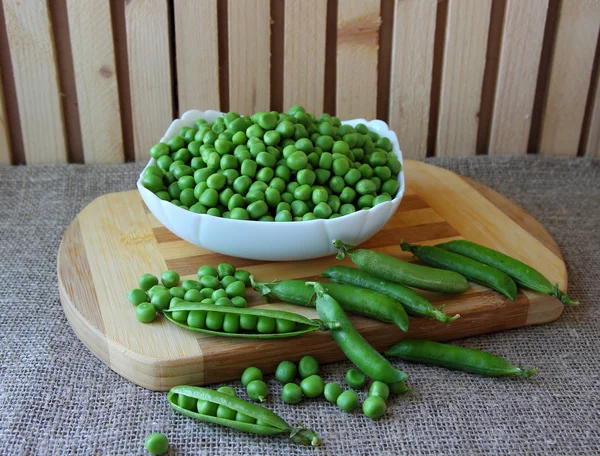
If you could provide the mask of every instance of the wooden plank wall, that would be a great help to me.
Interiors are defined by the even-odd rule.
[[[600,156],[600,0],[127,0],[76,0],[38,1],[0,0],[0,165],[73,162],[110,163],[146,159],[148,148],[159,139],[171,121],[189,109],[229,109],[248,114],[259,110],[284,109],[298,103],[317,114],[325,111],[343,118],[382,118],[397,132],[404,155],[411,158],[484,154]]]

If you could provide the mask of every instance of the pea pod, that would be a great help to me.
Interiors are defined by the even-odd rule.
[[[311,320],[301,315],[286,311],[252,308],[241,308],[189,302],[179,302],[174,304],[168,309],[164,311],[164,315],[172,322],[186,329],[212,335],[242,338],[284,338],[298,336],[320,329],[324,329],[321,323],[317,320]],[[189,317],[192,312],[200,312],[205,318],[209,318],[209,313],[217,322],[221,321],[221,329],[217,325],[210,327],[205,319],[203,324],[190,321]],[[188,313],[185,323],[173,317],[178,312]],[[270,323],[267,327],[269,332],[261,331],[261,319]],[[227,327],[228,318],[238,322],[237,331],[234,323],[231,329]],[[248,325],[244,325],[244,320],[249,321]],[[277,332],[279,328],[282,332]],[[187,322],[195,324],[191,325]]]
[[[321,442],[314,431],[302,427],[294,428],[277,415],[266,408],[220,392],[204,388],[191,386],[174,386],[167,395],[169,403],[173,409],[189,417],[203,421],[225,426],[245,432],[266,435],[271,435],[289,433],[289,438],[296,443],[312,446],[318,446]],[[203,401],[229,408],[239,414],[244,414],[244,422],[200,413],[196,410],[189,410],[178,405],[179,394],[197,401]]]
[[[313,286],[317,296],[316,303],[316,309],[324,323],[329,327],[331,336],[344,353],[360,370],[373,379],[387,383],[393,383],[404,380],[408,377],[406,373],[393,367],[390,362],[371,346],[354,327],[348,319],[344,311],[338,302],[326,292],[322,284],[318,282],[307,282],[307,285]]]
[[[514,279],[520,286],[540,292],[549,295],[557,297],[563,304],[571,306],[578,305],[580,302],[571,300],[566,294],[559,290],[558,282],[554,287],[549,280],[539,272],[533,268],[518,260],[497,251],[469,241],[463,240],[457,240],[436,245],[436,247],[470,258],[495,268],[505,273]]]
[[[487,286],[507,296],[511,301],[515,300],[517,292],[517,287],[515,283],[508,275],[501,271],[480,262],[434,246],[414,245],[403,242],[400,243],[402,250],[411,252],[420,259],[436,267],[458,272],[473,281]]]
[[[409,320],[405,310],[400,303],[390,297],[378,292],[348,285],[328,283],[324,285],[328,293],[347,311],[367,316],[385,322],[395,324],[404,331],[408,331]],[[292,304],[310,307],[315,307],[315,297],[314,288],[301,280],[287,280],[279,282],[265,283],[258,283],[251,280],[253,288],[264,296],[273,297]]]
[[[327,278],[337,283],[349,284],[379,292],[388,296],[400,302],[410,314],[434,318],[439,321],[445,323],[453,321],[460,317],[459,313],[452,317],[437,308],[426,299],[411,289],[400,284],[388,281],[377,277],[362,270],[345,266],[332,266],[319,276]]]
[[[457,294],[466,291],[469,287],[468,281],[460,274],[456,272],[437,269],[409,263],[388,255],[365,249],[349,250],[353,247],[338,240],[333,240],[333,245],[339,250],[336,258],[341,259],[348,255],[359,268],[376,276],[394,282],[424,290]]]
[[[538,369],[525,369],[518,367],[499,357],[490,353],[474,349],[462,347],[425,340],[406,340],[395,344],[385,352],[386,355],[400,357],[401,359],[418,363],[429,364],[486,376],[518,376],[527,378],[535,374]]]

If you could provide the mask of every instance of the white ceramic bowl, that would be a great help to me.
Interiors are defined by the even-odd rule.
[[[141,184],[143,171],[137,182],[137,187],[145,203],[153,214],[162,224],[179,237],[191,243],[216,252],[236,257],[272,261],[286,261],[316,258],[336,253],[331,243],[332,239],[339,239],[351,244],[358,244],[375,235],[389,220],[397,210],[405,190],[404,170],[398,174],[399,192],[392,201],[382,203],[368,210],[362,210],[339,218],[283,223],[235,220],[190,212],[159,198]],[[191,126],[199,119],[206,119],[209,123],[224,113],[210,110],[204,112],[197,110],[191,110],[184,113],[181,118],[173,121],[160,141],[165,142],[177,135],[182,127]],[[393,144],[393,150],[402,163],[402,156],[396,134],[383,121],[375,120],[355,119],[341,123],[354,126],[359,123],[363,123],[381,136],[389,138]],[[155,159],[150,159],[147,166],[155,164]]]

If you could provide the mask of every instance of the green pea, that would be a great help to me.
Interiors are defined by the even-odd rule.
[[[157,143],[151,148],[149,153],[151,157],[158,160],[160,157],[169,155],[170,151],[170,150],[167,144],[163,143]]]
[[[346,381],[349,386],[354,389],[362,389],[365,385],[367,380],[365,375],[362,371],[353,368],[349,370],[346,374]]]
[[[227,276],[234,276],[236,269],[232,264],[224,263],[220,263],[217,268],[218,276],[219,279],[222,279]]]
[[[145,174],[142,179],[142,185],[149,190],[155,193],[159,191],[163,188],[163,183],[161,177],[157,176],[153,174]]]
[[[270,317],[259,316],[256,326],[257,332],[263,334],[267,334],[274,333],[276,329],[275,319]]]
[[[337,176],[343,176],[348,172],[350,168],[350,164],[348,160],[345,158],[337,158],[333,160],[332,168],[333,174]]]
[[[293,218],[289,210],[283,210],[279,212],[278,212],[275,217],[275,222],[290,222],[294,219]]]
[[[242,145],[246,143],[247,141],[247,137],[243,131],[238,131],[233,134],[232,139],[233,144],[237,146],[238,145]]]
[[[341,201],[339,197],[335,195],[330,195],[327,202],[328,205],[331,209],[333,213],[332,215],[338,213],[341,205]]]
[[[156,310],[154,306],[150,303],[145,302],[139,304],[136,308],[136,316],[137,320],[143,323],[149,323],[155,320],[156,314]]]
[[[184,176],[193,175],[194,171],[190,166],[184,165],[179,165],[172,170],[173,174],[176,179],[179,179]]]
[[[332,214],[332,210],[330,206],[325,202],[319,202],[315,207],[313,211],[314,215],[318,218],[322,219],[326,219],[330,217]]]
[[[277,119],[275,115],[270,112],[264,112],[257,116],[256,122],[262,129],[267,130],[274,130],[277,124]]]
[[[276,162],[276,157],[271,154],[267,152],[261,152],[257,155],[256,159],[256,163],[264,167],[267,167],[271,168],[275,166]]]
[[[246,209],[239,207],[235,207],[237,208],[232,209],[230,214],[230,218],[232,219],[241,220],[250,220],[250,215]]]
[[[219,195],[219,201],[223,206],[227,206],[229,200],[234,194],[233,190],[229,188],[225,188]]]
[[[199,289],[206,288],[216,289],[220,288],[220,282],[218,278],[214,276],[210,275],[203,275],[200,279],[201,288]]]
[[[200,291],[203,297],[203,299],[206,299],[211,297],[213,292],[214,292],[214,289],[209,287],[205,287],[200,290]]]
[[[238,161],[238,163],[242,163],[245,159],[250,159],[253,157],[250,153],[248,148],[244,145],[240,145],[235,148],[234,152],[234,156]]]
[[[207,212],[207,208],[203,205],[200,203],[196,203],[190,207],[189,210],[192,212],[200,214],[206,214]]]
[[[317,360],[313,357],[309,355],[302,357],[298,366],[298,370],[301,378],[306,378],[312,375],[318,374],[319,367]]]
[[[169,443],[167,438],[164,434],[160,433],[152,433],[146,438],[145,443],[145,447],[148,452],[153,455],[162,455],[167,452],[169,447]]]
[[[294,196],[297,200],[304,201],[308,201],[311,199],[312,189],[310,185],[304,184],[303,185],[299,185],[294,191]]]
[[[185,142],[183,138],[179,136],[175,136],[167,141],[167,145],[171,153],[175,153],[178,150],[184,147],[185,147]]]
[[[278,177],[273,177],[273,178],[269,184],[269,188],[271,188],[278,191],[280,193],[279,194],[285,191],[286,187],[286,183],[285,182],[282,178]]]
[[[280,165],[276,167],[275,174],[278,178],[279,177],[285,181],[285,182],[289,182],[291,178],[291,171],[289,167],[285,165]]]
[[[264,135],[264,131],[260,126],[255,124],[248,127],[245,133],[248,138],[262,138]]]
[[[335,403],[340,395],[342,394],[343,390],[339,384],[335,383],[329,383],[324,386],[324,394],[325,398],[328,402]]]
[[[207,181],[206,181],[209,189],[221,190],[226,184],[226,177],[222,174],[215,173],[208,177]]]
[[[287,203],[290,204],[295,200],[295,199],[292,193],[290,192],[283,192],[282,194],[281,192],[281,197],[282,201]]]
[[[145,291],[143,289],[137,288],[136,289],[132,289],[127,295],[128,300],[134,305],[136,306],[144,302],[148,302],[148,298]]]
[[[216,416],[219,405],[213,402],[208,401],[200,399],[197,402],[197,409],[199,414],[209,416]]]
[[[383,183],[381,189],[382,193],[386,193],[393,197],[398,193],[399,188],[399,184],[397,180],[395,179],[390,179],[384,182]]]
[[[294,127],[295,130],[293,138],[296,140],[303,138],[308,138],[309,134],[304,125],[299,124],[295,124]]]
[[[230,386],[222,386],[218,388],[217,391],[222,393],[233,397],[238,397],[234,388]]]
[[[194,177],[194,181],[198,184],[202,182],[206,182],[209,177],[213,174],[214,174],[214,170],[213,170],[209,168],[203,168],[196,170],[193,175]]]
[[[404,380],[401,381],[387,384],[389,389],[390,394],[402,394],[407,392],[411,390],[406,386],[406,385]]]
[[[156,197],[157,195],[161,200],[170,201],[171,199],[171,197],[168,192],[163,190],[156,193]]]
[[[334,141],[332,137],[328,135],[322,135],[316,140],[315,145],[319,147],[324,151],[328,152],[331,151],[332,147],[333,147]]]
[[[313,144],[310,139],[306,138],[301,138],[296,141],[295,145],[296,149],[302,151],[306,154],[308,155],[313,149]]]
[[[357,183],[355,188],[357,193],[361,195],[364,195],[373,193],[376,191],[376,187],[375,183],[371,180],[366,179],[362,179]]]
[[[226,292],[228,297],[230,298],[238,296],[245,298],[246,296],[246,286],[244,282],[236,280],[235,281],[226,286]]]
[[[309,169],[301,169],[297,174],[297,180],[300,185],[305,185],[312,186],[316,180],[316,176],[315,172]]]
[[[234,307],[239,308],[247,308],[247,302],[245,298],[240,296],[235,296],[231,298],[231,302]]]
[[[191,188],[185,188],[185,189],[181,191],[179,198],[182,204],[189,207],[194,205],[194,204],[199,201],[195,198],[194,194],[194,190]]]
[[[292,214],[296,217],[301,217],[308,212],[309,212],[309,209],[307,205],[304,201],[296,200],[291,203],[291,210]]]
[[[348,215],[357,211],[353,204],[348,203],[340,206],[339,213],[340,214],[343,216],[344,215]]]
[[[196,185],[196,184],[193,177],[191,176],[182,176],[177,182],[177,184],[182,191],[189,188],[193,189]]]
[[[318,375],[310,375],[302,380],[300,387],[304,395],[308,398],[315,398],[322,395],[324,391],[324,384],[322,378]]]
[[[222,138],[218,138],[215,142],[214,145],[217,152],[222,156],[229,153],[233,150],[233,143],[230,141],[226,139]]]
[[[187,163],[191,160],[192,156],[192,155],[187,148],[181,148],[174,154],[170,157],[175,161],[182,161],[183,163]]]
[[[375,175],[381,179],[383,181],[387,181],[391,176],[391,171],[389,167],[385,166],[376,166],[374,170]]]
[[[266,167],[259,170],[256,176],[257,181],[265,183],[269,183],[273,178],[274,176],[274,172],[272,168],[268,168]]]
[[[371,166],[365,163],[358,168],[358,170],[363,178],[368,179],[374,175],[374,172]]]
[[[165,291],[168,291],[167,288],[161,285],[154,285],[154,286],[150,288],[147,292],[149,298],[151,299],[154,295],[154,294]]]
[[[277,215],[280,212],[285,210],[290,211],[291,209],[291,205],[285,202],[281,202],[276,206],[276,210],[275,211]]]
[[[294,132],[294,124],[288,120],[284,120],[280,121],[276,128],[276,130],[280,135],[281,137],[285,138],[289,138],[293,136]]]
[[[171,312],[171,317],[176,321],[181,323],[185,323],[187,320],[189,313],[188,311],[178,310],[180,311],[175,311]]]
[[[158,291],[151,297],[150,303],[154,306],[157,311],[162,311],[168,309],[170,302],[172,298],[171,294],[167,291]]]
[[[257,379],[249,382],[246,388],[248,396],[250,399],[256,402],[264,402],[266,399],[269,393],[268,387],[265,382],[259,379]]]
[[[179,303],[184,301],[182,298],[174,297],[170,300],[169,307],[170,309]]]
[[[180,277],[178,273],[172,270],[168,270],[164,272],[163,272],[161,276],[161,281],[165,287],[169,288],[174,287],[176,287],[179,283]]]
[[[382,183],[380,178],[376,176],[372,176],[371,180],[375,185],[375,192],[379,192],[381,188]]]
[[[223,289],[216,289],[211,296],[211,299],[215,304],[219,299],[223,298],[227,298],[227,294],[225,290]]]
[[[359,398],[355,391],[348,390],[341,393],[337,398],[336,402],[339,408],[344,411],[349,413],[353,411],[358,407],[359,403]]]
[[[223,327],[224,318],[225,314],[221,312],[209,311],[206,316],[205,323],[206,328],[211,330],[220,331]]]
[[[189,280],[184,280],[182,283],[182,287],[186,292],[189,290],[193,289],[197,290],[201,290],[203,287],[202,283],[199,281],[193,280],[187,279]]]
[[[308,159],[306,154],[301,151],[296,151],[289,156],[286,160],[286,164],[291,170],[298,171],[307,167],[308,163]],[[162,180],[161,185],[162,187]]]
[[[238,193],[234,193],[236,194],[232,195],[228,202],[227,207],[230,211],[232,211],[236,208],[240,208],[245,207],[245,200],[243,196]]]
[[[258,316],[254,315],[246,315],[242,314],[241,316],[240,314],[240,325],[241,329],[248,331],[253,331],[257,328]]]
[[[401,171],[402,167],[402,165],[398,159],[395,155],[388,155],[388,160],[386,165],[389,167],[393,174],[397,174]]]
[[[255,380],[263,380],[263,373],[259,368],[255,367],[246,368],[241,377],[242,384],[246,387],[251,382]]]
[[[192,302],[201,302],[204,297],[201,292],[200,290],[195,289],[191,289],[184,293],[185,294],[183,298],[185,301]]]
[[[329,185],[332,191],[337,194],[340,194],[345,186],[346,186],[345,183],[344,179],[340,176],[334,176],[329,180]]]
[[[365,415],[370,418],[374,420],[378,419],[385,414],[386,409],[386,405],[385,401],[382,397],[378,396],[369,396],[363,403],[362,408]]]
[[[374,197],[369,194],[367,194],[362,196],[358,199],[357,204],[360,209],[373,207],[373,201]]]
[[[268,213],[268,205],[264,201],[260,200],[259,201],[255,201],[248,205],[247,210],[248,213],[252,219],[258,219],[264,215]]]
[[[322,202],[326,202],[329,196],[326,190],[322,188],[315,188],[317,189],[313,189],[312,196],[312,202],[316,205],[317,205]]]
[[[342,191],[339,197],[341,202],[344,203],[351,203],[355,200],[357,195],[355,190],[350,187],[345,187]]]
[[[264,196],[265,194],[265,199],[269,207],[277,207],[277,206],[281,201],[281,195],[279,191],[277,189],[269,187],[265,191]]]
[[[380,195],[379,195],[373,199],[372,203],[373,205],[373,207],[384,202],[391,201],[392,198],[387,194],[385,193]]]
[[[297,374],[297,367],[293,362],[289,361],[282,361],[278,366],[275,373],[275,378],[279,381],[285,384],[293,382]]]
[[[200,310],[193,310],[189,312],[187,319],[187,325],[191,327],[195,328],[204,329],[206,322],[206,318],[207,312]]]
[[[369,396],[377,396],[381,397],[384,401],[388,399],[390,393],[390,389],[388,385],[382,382],[378,381],[374,381],[371,386],[369,392]]]
[[[331,174],[332,173],[328,170],[319,168],[314,171],[316,176],[316,181],[319,185],[323,185],[327,183],[330,178]]]
[[[303,394],[301,387],[294,383],[289,383],[285,384],[282,390],[282,399],[284,403],[289,404],[296,404],[302,401]]]
[[[226,289],[228,285],[238,280],[233,276],[225,276],[220,282],[222,288]]]
[[[344,181],[345,181],[347,185],[352,186],[356,185],[360,180],[362,176],[359,170],[353,168],[348,171],[344,176]]]
[[[252,424],[256,424],[256,419],[237,410],[236,414],[235,421],[245,423]]]
[[[369,157],[369,163],[371,167],[375,168],[379,166],[384,166],[387,162],[387,155],[384,150],[376,149]]]
[[[218,405],[216,415],[217,418],[221,418],[226,420],[230,420],[234,421],[236,417],[237,412],[234,410],[226,406],[222,405]]]
[[[236,314],[231,313],[231,314],[227,313],[229,314],[225,314],[223,322],[223,331],[227,333],[238,333],[240,329],[240,316]]]
[[[316,220],[317,218],[314,213],[310,212],[308,212],[304,214],[301,219],[304,221]]]
[[[213,303],[217,306],[233,307],[233,304],[229,298],[225,297],[220,297]]]
[[[296,322],[288,320],[281,319],[277,319],[275,320],[276,326],[276,332],[279,333],[288,333],[292,332],[296,330]]]

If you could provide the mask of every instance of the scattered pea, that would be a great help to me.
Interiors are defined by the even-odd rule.
[[[329,383],[324,386],[324,393],[325,399],[329,402],[336,403],[338,397],[342,394],[343,390],[339,384],[335,383]]]
[[[297,373],[297,367],[293,362],[289,361],[282,361],[278,366],[275,373],[275,378],[279,381],[285,384],[292,383],[296,377]]]
[[[294,383],[288,383],[283,386],[282,392],[282,399],[284,403],[291,404],[296,404],[302,401],[303,394],[301,387]]]
[[[355,410],[359,405],[359,398],[356,392],[348,390],[341,393],[337,398],[336,402],[339,408],[345,412],[349,413]]]
[[[148,452],[153,455],[163,455],[168,451],[169,443],[167,438],[164,434],[160,433],[152,433],[146,438],[145,443],[145,447]]]
[[[351,388],[356,389],[361,389],[365,386],[366,382],[366,378],[365,374],[361,371],[353,368],[347,371],[345,378],[347,383]]]
[[[374,420],[378,419],[385,414],[386,409],[386,405],[385,401],[382,397],[378,396],[369,396],[362,404],[363,413],[368,417]]]
[[[319,367],[317,360],[313,357],[308,355],[301,358],[298,367],[298,371],[302,379],[306,378],[312,375],[318,374]]]

